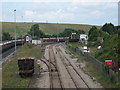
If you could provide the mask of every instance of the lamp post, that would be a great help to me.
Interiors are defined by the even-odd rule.
[[[15,53],[16,51],[16,8],[14,11],[14,15],[15,27],[14,36],[15,34]]]
[[[23,16],[21,16],[22,20],[23,22]]]
[[[34,30],[32,28],[32,36],[33,40],[35,35],[34,34]],[[34,23],[34,20],[32,20],[32,23]]]
[[[59,42],[58,30],[58,28],[57,29],[57,42]],[[57,21],[57,26],[58,26],[58,22]]]
[[[22,36],[22,48],[23,46],[23,34]],[[23,16],[21,16],[22,20],[21,23],[23,20]]]

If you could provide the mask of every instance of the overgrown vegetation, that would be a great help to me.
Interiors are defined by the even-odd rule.
[[[97,59],[102,61],[103,63],[104,61],[104,60],[108,59],[109,61],[109,59],[116,60],[118,61],[117,56],[117,49],[118,45],[117,47],[118,43],[118,35],[110,35],[109,38],[106,38],[103,43],[103,48],[100,50],[98,50],[94,53],[96,53],[95,56]]]
[[[106,59],[107,60],[113,60],[113,63],[112,70],[114,70],[114,72],[118,72],[119,74],[120,70],[119,72],[120,64],[120,46],[119,48],[120,44],[119,29],[120,27],[118,26],[115,27],[113,24],[110,23],[106,24],[108,23],[104,24],[102,28],[100,29],[93,29],[97,31],[95,32],[98,32],[95,38],[96,38],[96,40],[92,39],[95,37],[93,37],[88,40],[94,42],[94,44],[92,45],[90,45],[91,43],[90,41],[89,45],[90,46],[92,46],[89,48],[96,48],[96,50],[94,50],[92,55],[99,60],[104,63]],[[103,39],[103,43],[98,42],[97,38],[99,37],[102,37]],[[97,51],[97,47],[98,45],[102,45],[102,49],[98,50]],[[114,83],[119,86],[120,82],[120,76],[118,82]],[[96,33],[92,32],[90,37],[93,36],[94,36],[94,34]]]
[[[97,50],[94,52],[95,58],[96,58],[101,61],[104,62],[104,60],[108,59],[115,60],[113,61],[118,62],[118,65],[120,65],[120,59],[117,58],[119,54],[119,50],[118,43],[119,42],[118,39],[119,41],[118,36],[118,29],[112,24],[110,23],[106,24],[108,23],[104,24],[102,28],[100,29],[95,28],[97,27],[92,27],[89,32],[89,46],[93,47],[97,47],[98,45],[102,45],[103,48],[101,50]],[[102,43],[98,42],[98,37],[102,37],[103,38],[103,42]]]
[[[90,30],[88,36],[89,36],[88,45],[88,46],[91,50],[90,54],[94,56],[95,58],[99,60],[103,63],[105,63],[105,60],[113,60],[113,66],[111,68],[114,72],[115,74],[116,72],[119,73],[120,71],[119,72],[120,64],[120,46],[119,48],[120,44],[120,33],[119,29],[120,31],[120,26],[114,26],[114,25],[110,23],[106,24],[108,23],[104,24],[102,28],[98,29],[97,27],[93,26]],[[117,88],[120,84],[120,77],[119,79],[116,83],[115,81],[115,85],[117,85]],[[102,46],[102,49],[97,50],[99,49],[96,48],[100,45]],[[72,47],[76,46],[76,44],[75,45],[69,44],[73,46]],[[78,48],[79,46],[79,45],[77,46]]]
[[[71,52],[73,54],[72,57],[74,58],[78,58],[78,62],[86,64],[85,65],[85,67],[83,69],[85,72],[86,73],[95,78],[94,80],[98,82],[105,88],[119,88],[119,83],[115,83],[111,82],[109,78],[107,76],[103,75],[104,74],[100,72],[93,63],[88,60],[87,59],[87,58],[76,53],[70,49],[68,48]],[[70,45],[74,46],[75,45],[69,44]]]
[[[85,31],[81,30],[77,30],[69,28],[66,28],[63,32],[59,33],[59,37],[69,37],[70,38],[72,33],[77,33],[75,34],[76,38],[79,38],[79,34],[85,34]]]
[[[35,45],[29,44],[25,44],[24,46],[20,48],[16,54],[16,56],[14,56],[11,60],[6,62],[3,66],[2,73],[3,78],[2,80],[3,88],[28,88],[28,86],[30,82],[31,78],[30,77],[28,78],[22,78],[19,76],[19,72],[18,68],[17,59],[23,57],[34,57],[36,61],[37,60],[40,59],[42,56],[43,55],[42,48]]]
[[[10,32],[2,32],[2,41],[12,40],[12,36],[8,33]]]

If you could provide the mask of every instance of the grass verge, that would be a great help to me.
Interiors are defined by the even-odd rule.
[[[93,63],[88,60],[87,59],[86,57],[79,55],[73,51],[71,49],[67,48],[72,54],[72,58],[73,57],[77,58],[76,57],[78,58],[78,62],[84,62],[85,64],[84,71],[88,73],[90,73],[88,74],[96,79],[96,81],[97,81],[105,88],[119,88],[119,85],[115,84],[117,83],[112,83],[109,78],[104,75],[104,74],[99,71]]]
[[[30,44],[26,44],[18,50],[16,54],[10,61],[11,62],[6,62],[8,63],[3,65],[2,74],[2,84],[3,86],[1,87],[6,88],[27,88],[30,82],[31,78],[21,78],[18,73],[19,73],[18,68],[17,59],[23,57],[34,57],[35,59],[36,60],[41,58],[43,54],[42,50],[43,49],[38,46]]]

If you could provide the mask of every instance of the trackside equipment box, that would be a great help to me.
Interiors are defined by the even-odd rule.
[[[30,76],[32,76],[34,72],[34,61],[35,59],[31,57],[26,57],[28,58],[19,58],[18,60],[19,74],[21,77]]]

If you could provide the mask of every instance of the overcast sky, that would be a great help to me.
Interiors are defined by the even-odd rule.
[[[108,23],[110,22],[117,26],[118,22],[118,0],[110,0],[109,2],[104,0],[98,0],[98,2],[95,0],[89,1],[89,2],[86,0],[87,1],[81,0],[70,0],[64,1],[66,0],[62,0],[55,2],[56,1],[49,2],[45,1],[43,2],[39,2],[36,0],[35,1],[35,2],[28,0],[25,3],[24,1],[26,0],[18,0],[17,2],[9,0],[9,3],[7,0],[3,2],[2,3],[2,18],[0,18],[0,21],[9,22],[13,22],[14,20],[14,9],[16,9],[17,22],[33,22],[31,21],[38,22],[45,22],[47,21],[49,23],[65,23],[82,24],[100,25],[102,25],[107,22]]]

